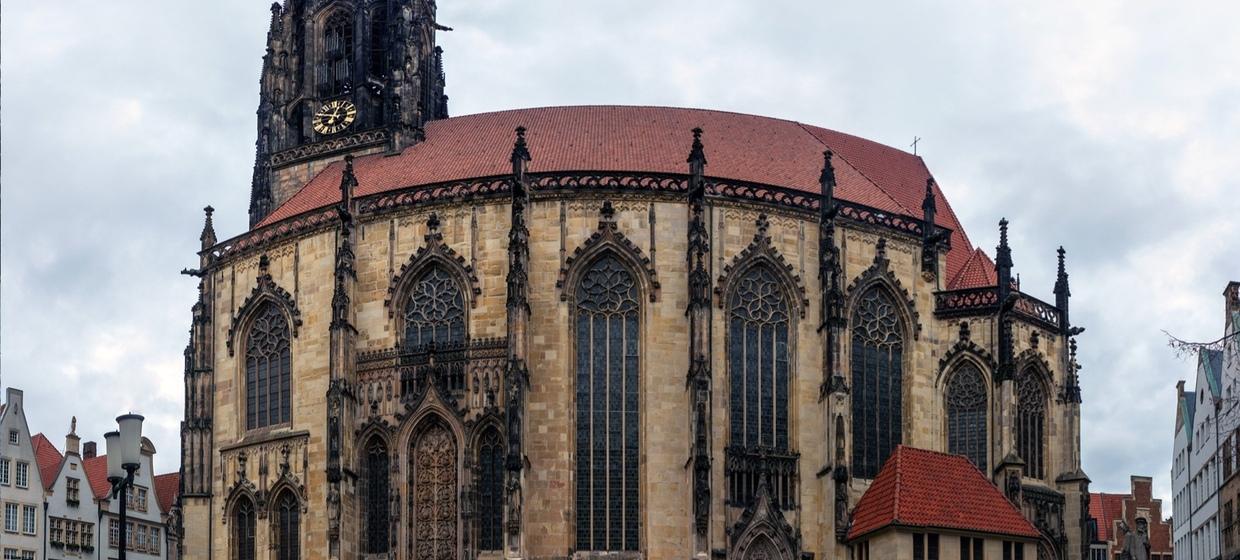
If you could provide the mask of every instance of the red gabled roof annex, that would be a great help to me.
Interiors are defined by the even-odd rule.
[[[712,110],[632,106],[575,106],[523,109],[470,115],[433,121],[426,125],[426,139],[391,158],[380,154],[358,157],[354,164],[358,197],[405,188],[472,178],[503,176],[511,173],[510,157],[516,126],[525,126],[532,158],[530,172],[621,172],[686,173],[691,128],[702,127],[707,161],[706,176],[778,186],[818,194],[823,150],[833,150],[839,198],[896,214],[919,218],[929,171],[919,156],[848,134],[787,120]],[[338,202],[342,163],[336,161],[255,227],[261,227]],[[952,229],[951,250],[947,256],[947,278],[956,276],[972,252],[972,246],[946,198],[936,184],[937,224]]]
[[[104,499],[109,497],[111,486],[107,479],[107,461],[105,454],[83,460],[83,467],[95,498],[98,499]]]
[[[1039,538],[1039,532],[966,457],[899,445],[858,503],[848,535],[849,541],[891,525],[959,530],[972,532],[1032,538]]]
[[[956,275],[951,276],[947,284],[947,289],[952,290],[980,287],[993,287],[998,285],[997,274],[994,263],[991,259],[981,248],[977,248],[970,254]]]
[[[167,515],[170,511],[179,491],[180,476],[180,472],[174,472],[161,475],[157,475],[154,480],[156,496],[162,514]]]
[[[41,479],[45,490],[51,490],[64,457],[48,439],[41,432],[31,438]]]

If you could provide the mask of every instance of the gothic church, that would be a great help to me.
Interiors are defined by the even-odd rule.
[[[182,482],[178,510],[186,558],[219,560],[556,558],[735,559],[863,558],[870,547],[856,537],[858,503],[899,449],[918,448],[964,456],[964,465],[1035,528],[1029,545],[1039,558],[1082,559],[1089,483],[1080,466],[1080,394],[1063,251],[1050,304],[1025,291],[1015,280],[1005,221],[995,259],[973,246],[921,157],[854,136],[798,122],[708,110],[618,106],[545,107],[449,117],[434,0],[286,0],[273,6],[262,72],[249,230],[221,242],[207,207],[198,268],[185,271],[200,281],[185,362]],[[930,551],[915,535],[911,558]]]

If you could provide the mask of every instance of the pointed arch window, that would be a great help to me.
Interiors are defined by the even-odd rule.
[[[460,285],[446,270],[439,266],[432,266],[416,279],[406,301],[404,311],[404,347],[412,351],[421,351],[433,344],[438,348],[453,347],[463,344],[466,338],[464,297]]]
[[[323,27],[324,49],[324,56],[319,68],[319,88],[323,95],[330,96],[348,93],[352,87],[352,67],[354,47],[354,29],[352,16],[344,10],[339,10],[327,19]]]
[[[255,560],[256,512],[253,503],[247,498],[241,497],[234,509],[233,518],[233,560]]]
[[[983,473],[989,472],[987,455],[988,441],[987,417],[988,401],[985,380],[979,368],[971,362],[965,362],[958,367],[950,377],[946,388],[945,397],[947,424],[948,448],[950,453],[967,456]]]
[[[290,328],[288,320],[280,308],[272,303],[264,303],[256,313],[247,333],[245,363],[246,425],[248,430],[291,422],[291,373]]]
[[[740,278],[729,303],[729,329],[730,427],[731,445],[753,449],[762,448],[780,451],[788,451],[789,338],[789,315],[788,306],[777,276],[765,265],[752,267]]]
[[[638,551],[639,510],[638,495],[638,362],[639,354],[638,331],[639,302],[636,278],[614,255],[605,254],[593,262],[582,276],[575,295],[576,334],[576,549],[583,551]]]
[[[365,552],[371,554],[384,554],[389,552],[390,543],[389,532],[390,458],[386,443],[378,437],[373,437],[366,448],[364,472],[366,485],[365,494]]]
[[[479,470],[478,491],[479,549],[486,551],[499,551],[503,549],[503,540],[502,525],[504,505],[503,483],[505,450],[498,430],[493,426],[486,429],[479,440],[478,461]]]
[[[884,289],[876,285],[867,289],[859,298],[852,317],[851,348],[852,400],[852,462],[855,476],[865,479],[873,478],[894,449],[902,440],[902,372],[905,328],[894,301]]]
[[[298,560],[300,553],[299,531],[300,525],[300,506],[299,501],[291,491],[285,490],[280,495],[276,502],[276,543],[277,547],[276,560]]]
[[[1019,375],[1016,384],[1017,410],[1016,437],[1019,456],[1026,464],[1025,475],[1032,478],[1044,478],[1045,472],[1044,468],[1045,430],[1047,399],[1045,388],[1039,377],[1039,373],[1033,368],[1026,368]]]

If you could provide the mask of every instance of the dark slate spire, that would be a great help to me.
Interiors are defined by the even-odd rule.
[[[345,212],[351,212],[355,189],[358,185],[358,181],[354,172],[354,155],[346,155],[344,159],[345,163],[345,167],[343,171],[340,185],[341,197],[341,210]]]
[[[213,226],[213,221],[212,216],[215,209],[209,205],[204,208],[205,219],[203,229],[200,236],[201,245],[201,249],[205,251],[216,245],[217,241],[216,235]]]
[[[527,145],[525,136],[526,128],[522,126],[518,126],[515,130],[516,134],[516,138],[512,151],[511,158],[514,180],[519,183],[523,183],[527,165],[532,160]]]
[[[1000,231],[1000,242],[996,249],[996,258],[995,263],[999,284],[1000,296],[1004,295],[1011,287],[1011,272],[1013,264],[1011,254],[1011,250],[1008,244],[1008,221],[1004,218],[999,221]]]
[[[699,177],[703,174],[704,168],[707,162],[704,153],[704,149],[701,138],[703,131],[700,127],[692,129],[693,141],[687,161],[690,165],[690,174]]]

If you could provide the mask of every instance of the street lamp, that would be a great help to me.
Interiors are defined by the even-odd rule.
[[[119,430],[109,432],[104,435],[107,449],[108,480],[112,487],[111,496],[115,499],[119,494],[119,527],[118,560],[126,560],[127,518],[127,490],[132,488],[135,472],[140,468],[141,446],[141,430],[144,417],[133,413],[117,416]]]

